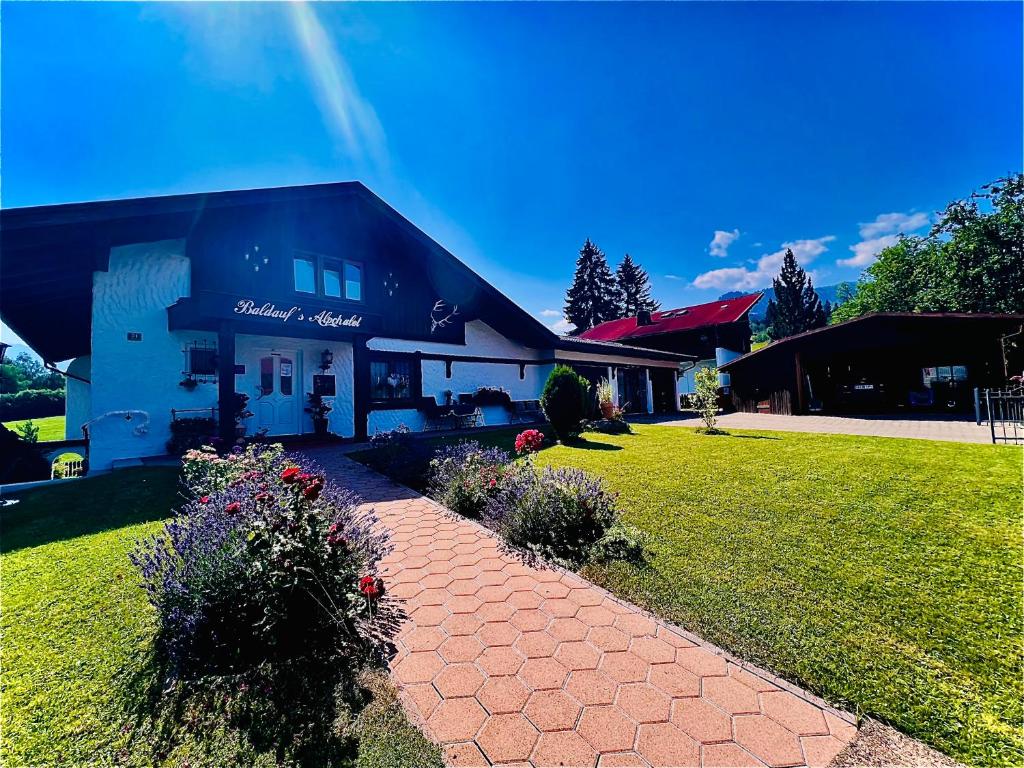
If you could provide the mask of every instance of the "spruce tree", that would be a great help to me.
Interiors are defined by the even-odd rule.
[[[631,256],[627,253],[618,267],[615,274],[619,297],[619,317],[630,317],[638,315],[642,311],[656,312],[660,307],[660,303],[651,298],[651,288],[649,275],[641,266],[632,260]]]
[[[779,277],[773,279],[774,299],[769,301],[769,310],[772,338],[779,339],[826,325],[827,319],[819,297],[813,286],[812,281],[798,264],[791,250],[787,249]]]
[[[615,278],[609,267],[604,253],[587,238],[580,251],[572,284],[567,292],[564,310],[565,318],[575,326],[573,333],[578,334],[599,324],[619,317],[619,306],[618,293]]]

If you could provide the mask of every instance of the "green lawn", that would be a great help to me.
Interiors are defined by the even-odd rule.
[[[39,442],[58,441],[65,440],[65,416],[59,416],[45,417],[32,419],[33,424],[39,428],[39,434],[38,438]],[[13,431],[18,432],[18,427],[28,420],[2,422],[4,426]]]
[[[588,435],[582,447],[552,447],[541,454],[540,461],[580,467],[603,476],[619,495],[628,521],[650,534],[652,557],[648,568],[617,564],[589,569],[587,575],[607,588],[837,703],[886,721],[969,764],[1020,765],[1024,760],[1024,741],[1021,734],[1024,661],[1022,642],[1022,453],[1018,448],[865,437],[737,431],[728,436],[705,436],[681,427],[637,426],[635,436]],[[486,441],[508,445],[509,433],[495,433]]]
[[[0,765],[183,765],[216,767],[237,764],[275,766],[272,754],[257,755],[232,732],[218,727],[180,739],[173,751],[157,760],[146,742],[148,733],[130,728],[142,706],[141,687],[148,644],[154,628],[152,614],[127,555],[137,538],[154,533],[177,499],[177,474],[173,469],[132,469],[25,493],[20,504],[0,512],[0,568],[2,572],[2,669],[0,673],[0,731]],[[361,748],[354,764],[362,768],[439,766],[437,750],[406,722],[389,686],[377,683],[375,699],[354,724]]]

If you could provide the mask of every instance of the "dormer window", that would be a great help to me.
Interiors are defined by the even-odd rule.
[[[363,268],[361,264],[346,260],[335,259],[313,254],[301,254],[294,257],[294,285],[296,292],[314,294],[327,298],[342,299],[350,301],[362,301]]]

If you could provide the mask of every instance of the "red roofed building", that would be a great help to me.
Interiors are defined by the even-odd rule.
[[[595,341],[613,342],[651,349],[680,353],[696,357],[699,362],[679,376],[679,394],[694,392],[694,374],[699,366],[720,366],[750,351],[751,332],[748,315],[763,295],[759,292],[713,302],[605,322],[580,334],[580,338]],[[722,385],[727,388],[729,383],[726,374],[722,374]]]

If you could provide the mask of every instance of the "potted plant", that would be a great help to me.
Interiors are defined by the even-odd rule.
[[[322,436],[328,434],[328,414],[332,411],[332,407],[329,403],[325,401],[323,396],[317,393],[307,393],[309,404],[304,410],[312,415],[315,435]]]
[[[247,427],[241,422],[255,415],[246,407],[250,397],[243,393],[234,392],[234,417],[236,436],[240,438],[245,436]]]
[[[602,378],[597,385],[597,396],[600,410],[603,418],[607,420],[611,420],[615,418],[615,414],[616,408],[613,401],[613,393],[612,386],[607,379]]]

